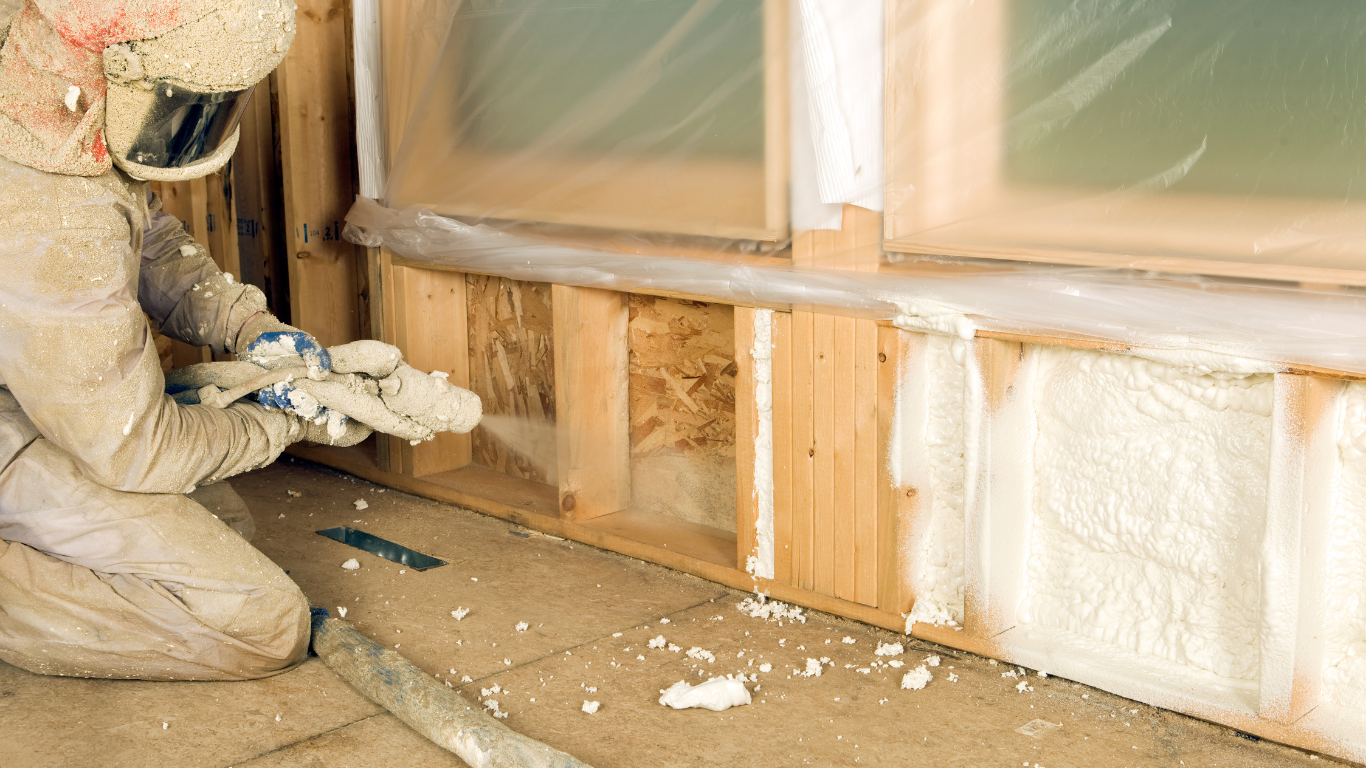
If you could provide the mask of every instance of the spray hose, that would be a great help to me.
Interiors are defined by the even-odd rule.
[[[451,689],[439,684],[397,652],[383,647],[363,635],[348,623],[331,617],[326,609],[314,608],[312,614],[312,648],[325,664],[373,702],[389,711],[414,730],[439,746],[457,755],[472,768],[591,768],[575,758],[510,729]]]

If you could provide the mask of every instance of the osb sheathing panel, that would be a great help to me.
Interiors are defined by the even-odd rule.
[[[469,356],[471,389],[482,398],[484,413],[521,417],[540,424],[554,424],[555,406],[551,286],[545,283],[524,282],[489,276],[466,275],[469,312]],[[542,468],[494,438],[481,426],[472,434],[472,454],[474,463],[514,476],[554,485],[554,461]]]
[[[735,402],[734,315],[732,306],[632,295],[629,320],[632,507],[735,532]]]

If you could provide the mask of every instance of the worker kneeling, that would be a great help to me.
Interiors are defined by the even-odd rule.
[[[333,372],[331,355],[310,336],[273,318],[260,291],[224,275],[147,190],[146,181],[193,179],[221,169],[236,148],[238,119],[253,87],[281,61],[295,31],[293,0],[146,0],[134,4],[73,0],[28,0],[4,31],[0,59],[0,561],[0,659],[36,673],[163,680],[248,679],[278,673],[303,661],[309,640],[308,605],[299,588],[261,552],[185,493],[271,462],[290,444],[304,440],[349,446],[371,434],[364,415],[387,411],[384,398],[405,387],[395,348],[367,346],[369,358],[390,357],[378,371]],[[317,385],[321,400],[299,382],[277,376],[264,392],[200,403],[168,395],[146,318],[167,336],[238,356],[236,384],[287,367]],[[349,385],[335,410],[322,401]],[[387,414],[412,430],[412,415]],[[195,394],[227,393],[207,382]],[[457,428],[472,428],[467,404]]]

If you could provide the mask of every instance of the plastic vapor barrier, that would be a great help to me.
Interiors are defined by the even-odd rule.
[[[426,3],[433,24],[450,17],[440,51],[416,54],[427,60],[410,65],[413,72],[426,68],[425,86],[411,109],[385,197],[393,204],[421,204],[444,214],[695,235],[777,240],[786,230],[785,178],[770,221],[769,155],[785,151],[785,141],[770,147],[769,127],[786,129],[785,114],[769,116],[768,102],[786,103],[786,80],[766,89],[766,50],[777,56],[786,47],[766,39],[764,0],[694,0],[690,2],[544,0]]]
[[[1296,3],[1275,0],[896,0],[889,48],[888,236],[897,250],[1056,261],[1101,266],[1143,266],[1295,280],[1297,268],[1332,268],[1366,273],[1366,85],[1358,75],[1366,66],[1366,6],[1349,0]]]
[[[881,0],[849,0],[859,14],[826,0],[593,0],[416,0],[381,7],[385,124],[390,140],[388,182],[381,200],[361,198],[348,217],[347,238],[418,261],[517,279],[627,290],[678,292],[748,305],[836,312],[962,336],[976,328],[1042,335],[1078,335],[1149,348],[1159,358],[1233,370],[1315,366],[1366,374],[1366,295],[1336,285],[1366,284],[1366,211],[1357,188],[1366,154],[1366,100],[1355,74],[1366,67],[1366,9],[1335,0],[1311,6],[1217,0],[892,0],[884,20]],[[809,207],[795,222],[826,221],[842,202],[879,207],[886,189],[885,256],[867,272],[792,266],[789,211]],[[885,26],[887,105],[879,88],[856,87],[869,70],[867,49]]]

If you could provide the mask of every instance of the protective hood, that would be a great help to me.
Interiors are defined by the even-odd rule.
[[[207,14],[155,38],[111,45],[104,50],[105,73],[108,83],[105,134],[114,163],[134,177],[157,180],[175,180],[198,177],[217,170],[227,162],[236,146],[238,121],[256,84],[278,65],[288,49],[295,30],[293,0],[222,0]]]
[[[106,48],[119,46],[115,67],[127,96],[136,87],[149,94],[159,80],[173,80],[181,86],[172,93],[216,93],[246,90],[278,64],[294,33],[294,0],[28,0],[11,21],[0,57],[0,155],[41,170],[72,175],[95,176],[108,172],[113,164],[106,138]],[[227,162],[237,132],[227,129],[228,118],[219,116],[207,121],[209,130],[200,143],[208,144],[208,133],[222,134],[217,146],[198,152],[200,160],[178,167],[177,179],[210,173]],[[129,118],[111,131],[116,136],[135,136],[126,143],[130,150],[144,123],[147,104],[119,97],[116,119]],[[139,172],[132,162],[126,170],[141,178],[156,178],[155,171]],[[169,124],[183,125],[187,116],[184,111]]]

